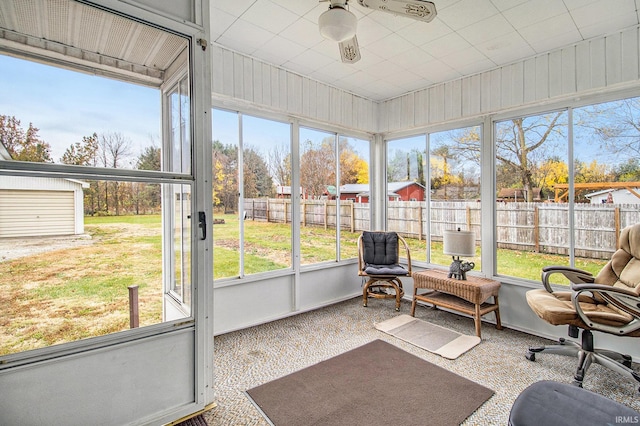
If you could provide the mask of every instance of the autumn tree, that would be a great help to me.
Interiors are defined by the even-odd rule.
[[[442,189],[443,191],[443,198],[448,200],[447,188],[457,180],[451,172],[449,164],[449,161],[454,158],[450,148],[448,145],[441,145],[431,151],[431,159],[430,163],[431,169],[431,184],[430,182],[431,189],[435,190]]]
[[[614,172],[616,181],[625,182],[636,182],[640,181],[640,161],[636,158],[630,158],[626,162],[621,164],[615,168]]]
[[[358,155],[346,138],[341,138],[339,142],[340,185],[349,184],[363,184],[369,182],[369,169],[367,161]]]
[[[213,194],[214,206],[223,207],[225,213],[232,213],[237,211],[238,197],[238,176],[237,147],[231,144],[225,145],[216,140],[212,145],[212,163],[214,179],[213,182]]]
[[[30,122],[26,132],[21,126],[20,120],[13,116],[0,115],[0,141],[8,151],[12,159],[18,161],[41,162],[52,162],[50,145],[41,139],[38,134],[39,129],[35,127]]]
[[[574,181],[577,183],[591,183],[612,181],[613,177],[612,174],[608,171],[608,167],[604,164],[599,164],[596,159],[588,163],[577,160],[574,163]]]
[[[551,195],[554,184],[566,184],[569,180],[569,175],[568,164],[557,157],[553,157],[546,160],[537,168],[536,172],[538,184],[537,184],[545,194]]]

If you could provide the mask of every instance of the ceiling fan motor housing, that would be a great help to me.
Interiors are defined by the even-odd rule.
[[[329,9],[320,15],[318,23],[321,35],[326,38],[339,42],[352,38],[355,35],[357,26],[357,19],[354,14],[340,6],[332,4]]]

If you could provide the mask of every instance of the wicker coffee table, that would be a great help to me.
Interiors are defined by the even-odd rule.
[[[502,330],[499,311],[498,294],[500,287],[500,282],[484,278],[468,276],[466,280],[459,280],[447,277],[448,272],[440,270],[426,270],[413,273],[414,291],[411,313],[414,317],[417,300],[425,302],[437,307],[442,307],[470,315],[474,318],[476,335],[481,338],[481,317],[490,312],[495,312],[497,330]],[[417,289],[428,289],[426,293],[419,294]],[[493,304],[486,301],[493,296]]]

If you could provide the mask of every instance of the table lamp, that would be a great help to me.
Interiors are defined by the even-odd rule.
[[[471,231],[461,231],[459,227],[457,230],[445,230],[443,234],[443,254],[452,255],[453,262],[451,263],[448,277],[466,281],[466,272],[474,268],[475,264],[472,262],[461,262],[460,256],[475,256],[475,234]]]

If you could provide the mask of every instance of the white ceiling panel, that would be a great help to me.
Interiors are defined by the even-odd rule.
[[[516,30],[536,24],[541,25],[542,22],[560,14],[567,12],[567,8],[562,0],[535,0],[524,2],[512,8],[506,10],[502,13],[508,21],[513,25]]]
[[[319,36],[318,17],[328,9],[330,2],[314,0],[210,0],[211,42],[237,52],[375,100],[380,101],[422,88],[503,66],[518,60],[639,25],[639,0],[433,0],[438,14],[428,23],[360,6],[356,0],[348,0],[348,8],[358,20],[357,36],[362,58],[357,63],[345,64],[341,62],[337,43]],[[60,50],[68,46],[90,57],[105,56],[122,60],[132,69],[140,65],[155,83],[163,71],[154,67],[156,62],[166,63],[173,58],[166,55],[165,39],[147,29],[135,28],[136,42],[128,46],[120,36],[133,29],[122,27],[117,17],[100,20],[85,10],[86,5],[68,0],[55,0],[66,6],[63,13],[49,13],[52,0],[0,0],[0,29],[15,38],[14,34],[24,35],[25,43],[41,44],[55,42]]]
[[[291,25],[279,33],[281,36],[287,39],[295,42],[308,48],[311,48],[325,40],[320,34],[317,26],[303,18],[297,20]]]
[[[428,23],[361,7],[356,0],[348,0],[348,9],[356,16],[358,23],[357,35],[362,58],[354,64],[342,64],[337,43],[321,37],[318,30],[318,17],[329,8],[329,3],[316,0],[211,0],[212,13],[218,12],[221,16],[213,18],[212,41],[237,52],[256,57],[295,72],[378,101],[435,84],[492,69],[530,56],[577,43],[581,41],[638,25],[638,1],[630,0],[433,0],[438,14]]]
[[[299,19],[299,16],[281,6],[276,4],[269,0],[256,1],[256,2],[242,14],[241,18],[246,21],[275,34],[279,33]]]
[[[470,2],[466,1],[461,1],[441,10],[437,16],[448,26],[455,31],[460,30],[468,26],[475,24],[498,14],[498,11],[490,0],[475,0]]]

